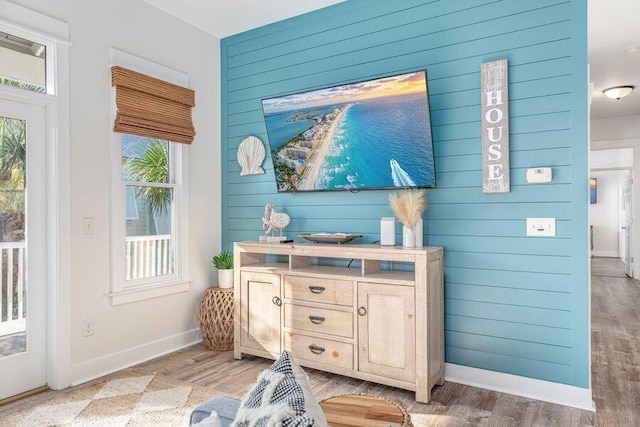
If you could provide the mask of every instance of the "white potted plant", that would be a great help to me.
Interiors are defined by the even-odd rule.
[[[233,253],[229,251],[223,251],[213,257],[212,262],[213,266],[218,270],[218,286],[221,288],[232,288],[234,284],[234,277],[233,270],[234,266]]]

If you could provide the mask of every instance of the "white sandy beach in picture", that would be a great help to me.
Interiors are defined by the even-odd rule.
[[[305,169],[297,185],[298,189],[303,191],[308,190],[313,190],[318,179],[326,158],[326,157],[331,151],[332,142],[337,128],[351,105],[346,105],[342,110],[333,120],[328,131],[322,140],[317,143],[311,155],[307,161],[305,167]]]

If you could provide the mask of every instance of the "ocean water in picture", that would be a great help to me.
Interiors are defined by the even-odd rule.
[[[435,178],[428,109],[423,97],[412,95],[397,99],[389,98],[360,102],[348,109],[337,129],[331,144],[331,152],[325,159],[325,163],[320,175],[321,179],[315,185],[315,189],[329,189],[365,187],[370,188],[422,186],[435,186]]]
[[[430,117],[426,91],[425,74],[421,72],[323,90],[263,101],[265,116],[278,191],[305,191],[405,187],[435,187],[435,176]],[[422,77],[423,90],[415,90],[415,83],[420,83]],[[369,96],[376,88],[381,96]],[[334,93],[350,94],[338,97]],[[401,91],[411,85],[411,90]]]

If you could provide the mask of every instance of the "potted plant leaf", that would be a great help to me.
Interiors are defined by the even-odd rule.
[[[218,284],[220,288],[229,288],[233,287],[234,283],[234,276],[233,272],[234,264],[233,253],[229,251],[223,251],[213,257],[212,262],[213,266],[218,270]]]

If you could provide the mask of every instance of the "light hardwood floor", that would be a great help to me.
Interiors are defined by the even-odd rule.
[[[429,404],[415,403],[414,393],[308,369],[311,386],[317,398],[322,399],[344,393],[369,393],[383,396],[401,403],[411,414],[415,426],[592,426],[616,427],[640,426],[640,282],[619,276],[620,265],[610,259],[594,259],[594,273],[592,281],[592,379],[594,400],[598,411],[594,413],[448,382],[443,386],[436,386]],[[206,350],[201,344],[140,365],[161,374],[210,388],[213,396],[223,394],[241,397],[253,383],[259,372],[269,366],[271,362],[257,357],[246,356],[242,361],[233,360],[233,352],[214,352]],[[50,391],[0,408],[0,419],[6,414],[38,403],[64,392]]]

